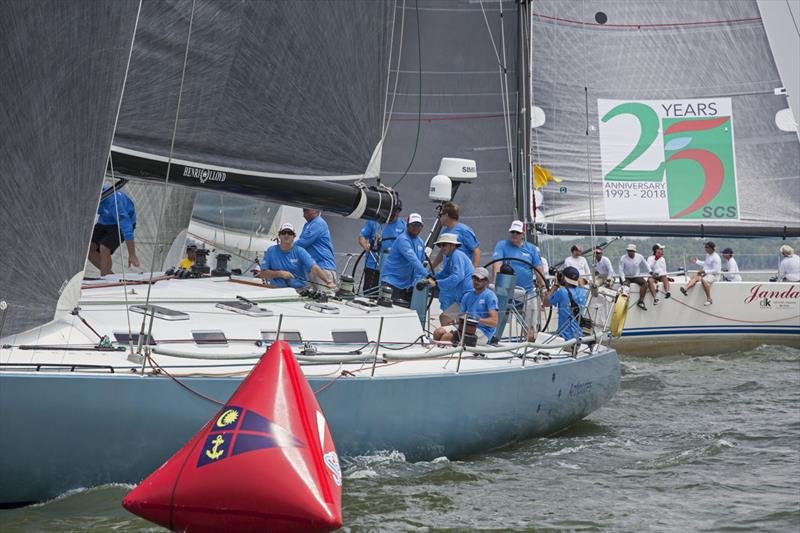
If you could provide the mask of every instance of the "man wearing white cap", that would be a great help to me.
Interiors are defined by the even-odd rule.
[[[647,309],[644,303],[644,299],[648,285],[644,276],[649,274],[650,270],[645,259],[641,254],[637,253],[636,245],[631,243],[626,248],[626,254],[621,257],[619,261],[619,268],[620,282],[627,285],[634,283],[638,284],[640,288],[639,299],[636,306],[646,311]]]
[[[265,251],[258,277],[269,280],[271,285],[278,287],[286,287],[301,288],[305,286],[310,272],[316,274],[323,284],[329,288],[335,288],[335,284],[327,272],[320,268],[305,249],[294,245],[295,231],[292,223],[283,223],[279,230],[279,245],[272,246]]]
[[[465,294],[460,303],[460,311],[468,317],[479,320],[476,331],[477,343],[481,345],[487,345],[495,335],[497,326],[499,322],[497,297],[494,292],[488,289],[489,279],[489,271],[483,267],[476,267],[472,275],[473,289]],[[437,328],[434,332],[434,340],[446,342],[453,340],[458,327],[454,324]]]
[[[779,250],[782,257],[779,267],[779,272],[778,276],[779,280],[794,282],[800,281],[800,256],[796,255],[792,247],[788,245],[782,245]]]
[[[428,278],[428,282],[433,286],[439,286],[439,299],[441,312],[440,321],[441,325],[448,325],[454,321],[445,313],[452,312],[449,308],[453,306],[458,306],[464,294],[470,291],[473,287],[471,279],[474,268],[469,258],[460,249],[461,245],[456,234],[452,233],[445,233],[440,236],[436,243],[444,257],[443,268],[432,278]]]
[[[665,298],[670,298],[671,294],[669,291],[669,278],[667,274],[667,268],[665,259],[663,253],[665,247],[658,242],[652,246],[653,254],[647,258],[647,263],[650,273],[648,280],[648,285],[653,298],[653,306],[658,305],[659,301],[657,294],[657,283],[660,281],[663,285],[665,294]]]
[[[507,265],[513,269],[516,276],[516,283],[525,290],[524,313],[526,322],[529,327],[528,336],[532,341],[536,333],[533,328],[534,316],[537,309],[535,303],[534,286],[543,287],[546,270],[538,249],[534,244],[525,240],[523,221],[513,220],[508,230],[509,238],[498,242],[495,247],[493,255],[493,260],[502,260],[493,264],[493,277],[496,277],[502,266]],[[539,275],[535,275],[534,271],[538,271]]]
[[[381,276],[381,283],[390,286],[392,290],[392,299],[410,301],[413,286],[417,280],[427,277],[429,273],[423,264],[424,258],[424,243],[419,236],[423,227],[422,217],[417,213],[410,213],[406,230],[397,237],[386,259]]]

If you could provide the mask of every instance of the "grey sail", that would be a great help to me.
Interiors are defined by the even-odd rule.
[[[0,158],[3,162],[3,177],[0,181],[0,286],[0,301],[6,302],[7,308],[0,311],[0,338],[53,320],[62,293],[78,291],[80,281],[70,283],[83,269],[101,188],[137,15],[138,1],[122,1],[102,3],[10,0],[0,5],[0,55],[4,64],[0,83]]]
[[[564,182],[545,186],[538,224],[549,233],[590,233],[590,218],[597,222],[597,233],[687,235],[797,236],[800,232],[797,207],[800,201],[800,146],[796,132],[783,131],[776,126],[776,113],[788,106],[781,82],[755,0],[706,1],[685,10],[686,2],[645,0],[595,3],[546,0],[535,3],[532,16],[534,104],[543,109],[547,120],[532,135],[532,159]]]
[[[391,24],[390,1],[360,0],[349,2],[228,2],[175,0],[144,2],[113,150],[114,173],[122,177],[167,180],[171,183],[209,191],[238,193],[291,203],[358,203],[353,187],[329,182],[378,175]],[[350,204],[340,210],[348,215],[359,206]],[[372,192],[370,197],[380,201],[381,193]],[[300,181],[320,181],[312,187]]]
[[[509,164],[507,127],[516,137],[518,19],[516,2],[484,2],[485,19],[481,4],[465,1],[421,1],[417,10],[413,1],[397,2],[395,42],[392,51],[392,75],[389,81],[389,108],[393,107],[383,148],[381,179],[387,185],[396,187],[403,201],[404,214],[418,210],[424,217],[427,229],[432,226],[434,205],[427,197],[429,181],[437,173],[441,157],[460,157],[477,161],[478,183],[460,188],[455,199],[462,209],[462,220],[476,231],[484,256],[492,251],[495,241],[504,235],[514,214],[513,174]],[[360,224],[336,218],[331,224],[335,245],[342,250],[358,249],[356,239]],[[510,104],[504,105],[501,65],[506,65]],[[399,49],[401,51],[399,69],[396,63]],[[403,34],[399,32],[403,17]]]

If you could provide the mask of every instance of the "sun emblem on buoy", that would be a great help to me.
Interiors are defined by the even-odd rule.
[[[230,425],[235,423],[238,419],[239,415],[238,411],[234,409],[228,409],[219,417],[216,423],[216,426],[222,428]]]

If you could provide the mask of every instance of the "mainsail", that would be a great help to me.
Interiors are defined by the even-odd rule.
[[[0,311],[0,338],[52,321],[57,309],[68,312],[75,304],[102,183],[137,16],[138,1],[83,2],[7,0],[0,9],[0,56],[4,61],[0,83],[0,158],[3,162],[0,198],[0,300],[6,304]]]
[[[790,237],[800,235],[797,212],[800,202],[800,146],[796,132],[781,131],[776,125],[776,113],[787,107],[786,97],[755,0],[709,1],[689,4],[675,0],[614,0],[601,3],[542,0],[532,4],[533,71],[533,103],[544,110],[546,122],[533,131],[531,158],[564,182],[545,187],[541,209],[546,218],[535,220],[548,233],[589,233],[608,234],[645,235],[721,235]]]
[[[392,201],[385,192],[366,191],[366,207],[356,188],[331,182],[376,176],[380,165],[383,103],[385,99],[391,27],[391,2],[367,0],[340,2],[217,2],[209,0],[144,1],[112,153],[112,171],[115,176],[163,181],[202,190],[239,193],[289,204],[323,205],[346,215],[381,217]]]

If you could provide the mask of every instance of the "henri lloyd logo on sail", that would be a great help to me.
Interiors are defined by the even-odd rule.
[[[228,175],[224,172],[188,166],[184,168],[183,177],[193,178],[199,180],[201,184],[205,184],[208,181],[225,182]]]
[[[598,104],[604,207],[608,218],[647,221],[670,220],[739,220],[739,215],[735,166],[731,98],[707,98],[688,100],[627,101],[599,99]]]

